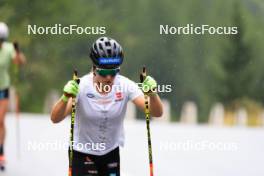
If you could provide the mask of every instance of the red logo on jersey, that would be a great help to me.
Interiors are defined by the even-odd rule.
[[[119,101],[123,100],[123,94],[120,92],[118,92],[114,95],[116,95],[116,100],[114,101]]]

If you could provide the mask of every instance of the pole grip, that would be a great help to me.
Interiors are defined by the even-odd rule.
[[[145,79],[147,74],[146,72],[146,68],[147,67],[143,66],[142,71],[140,75],[140,82],[143,83],[144,79]]]
[[[14,41],[13,44],[15,51],[19,53],[20,51],[19,43],[16,41]]]
[[[80,83],[80,79],[78,77],[78,73],[77,69],[74,69],[73,80],[74,80],[79,84]]]

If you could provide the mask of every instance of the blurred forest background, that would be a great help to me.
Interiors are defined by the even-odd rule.
[[[75,24],[82,26],[106,26],[106,35],[114,38],[121,43],[125,52],[125,60],[121,73],[135,81],[139,80],[139,72],[143,65],[147,66],[149,73],[161,84],[171,84],[173,91],[169,93],[161,93],[161,97],[168,99],[171,103],[173,120],[177,120],[182,106],[185,101],[193,101],[197,103],[199,111],[199,122],[207,121],[209,111],[213,103],[222,102],[226,108],[231,110],[240,104],[257,111],[261,109],[264,102],[264,67],[264,0],[258,0],[155,0],[135,0],[131,1],[117,0],[78,0],[74,1],[68,0],[40,1],[32,0],[0,0],[0,21],[6,22],[10,29],[10,41],[18,40],[28,60],[27,65],[20,69],[19,83],[18,85],[21,98],[22,111],[31,112],[42,112],[45,97],[53,89],[60,91],[66,82],[71,78],[73,68],[78,68],[80,76],[90,71],[91,64],[88,53],[92,42],[100,35],[27,35],[27,25],[52,26],[56,24],[68,25]],[[159,35],[159,28],[161,24],[175,26],[185,26],[189,24],[199,25],[206,24],[213,26],[238,26],[239,35]]]

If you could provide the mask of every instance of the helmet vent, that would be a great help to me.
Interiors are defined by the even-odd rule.
[[[94,50],[97,51],[98,50],[97,45],[94,45]]]
[[[101,43],[99,43],[99,47],[102,51],[103,49],[103,47]]]
[[[107,49],[107,54],[110,55],[111,55],[111,49]]]
[[[105,42],[106,47],[107,46],[111,46],[111,44],[108,40],[107,42]]]

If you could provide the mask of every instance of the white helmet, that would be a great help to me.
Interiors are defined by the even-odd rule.
[[[0,22],[0,39],[5,40],[8,38],[9,32],[8,26],[3,22]]]

